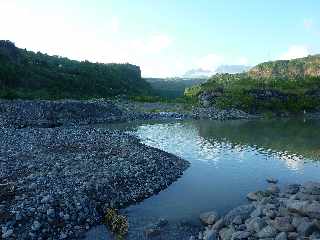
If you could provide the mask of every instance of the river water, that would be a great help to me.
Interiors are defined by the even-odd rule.
[[[186,121],[166,123],[144,123],[119,125],[114,127],[125,129],[140,138],[143,143],[163,150],[181,157],[189,161],[192,165],[185,172],[181,178],[166,189],[158,194],[136,205],[130,206],[124,211],[131,222],[131,232],[128,239],[143,239],[142,230],[148,222],[161,218],[166,218],[171,223],[188,222],[196,224],[200,213],[206,211],[215,210],[222,214],[234,207],[246,202],[246,194],[251,191],[259,190],[267,188],[266,177],[273,177],[279,179],[279,185],[282,186],[288,183],[300,183],[310,180],[320,181],[320,120],[314,120],[298,119],[278,120],[254,120],[214,121]]]

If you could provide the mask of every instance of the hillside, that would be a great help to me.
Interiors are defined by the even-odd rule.
[[[312,111],[318,109],[320,105],[320,54],[303,58],[286,61],[273,61],[260,64],[254,67],[247,72],[238,74],[217,74],[213,76],[205,83],[186,89],[185,96],[192,98],[198,98],[201,105],[208,106],[215,106],[223,108],[239,108],[251,112],[276,111],[287,111],[291,112]]]
[[[151,89],[149,84],[141,78],[141,72],[139,67],[131,64],[111,64],[93,63],[86,61],[81,62],[58,56],[51,56],[38,52],[37,53],[17,48],[12,42],[0,40],[0,98],[24,98],[31,99],[36,98],[47,99],[70,98],[92,98],[109,97],[122,94],[129,95],[139,95],[149,93]]]
[[[151,86],[153,90],[153,94],[163,98],[172,99],[180,97],[183,97],[185,89],[194,85],[203,83],[208,80],[205,78],[147,78],[146,80]]]
[[[320,54],[316,55],[311,55],[307,57],[290,60],[284,60],[272,61],[259,64],[251,69],[248,73],[250,77],[255,78],[273,78],[290,79],[294,79],[308,77],[320,77]]]

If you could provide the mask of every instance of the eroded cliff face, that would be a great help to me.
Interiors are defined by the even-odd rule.
[[[282,60],[270,62],[262,63],[252,68],[248,73],[249,76],[253,78],[292,78],[315,77],[320,77],[320,54],[317,55],[309,56],[308,57],[290,60]]]

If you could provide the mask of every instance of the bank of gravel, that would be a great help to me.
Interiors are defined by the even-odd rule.
[[[314,182],[308,182],[304,184],[293,184],[287,185],[284,189],[280,189],[275,183],[278,182],[274,179],[269,179],[270,185],[267,190],[248,193],[247,197],[251,203],[237,207],[228,212],[225,216],[221,217],[215,210],[200,215],[201,221],[206,225],[205,229],[196,236],[191,237],[190,239],[215,240],[215,239],[230,240],[253,239],[273,239],[277,240],[314,239],[320,239],[320,183]]]
[[[140,120],[175,120],[198,119],[226,120],[231,119],[243,119],[256,118],[256,115],[251,115],[237,109],[222,110],[211,108],[192,107],[184,104],[162,103],[143,103],[120,100],[107,100],[102,99],[98,100],[84,101],[76,100],[66,100],[52,101],[38,100],[30,101],[18,100],[10,101],[0,100],[0,127],[11,127],[15,128],[36,127],[49,128],[63,126],[74,126],[94,124],[120,122],[124,122]]]
[[[79,126],[75,127],[37,128],[1,128],[0,163],[0,224],[2,232],[2,238],[9,239],[79,239],[86,230],[101,222],[101,218],[107,207],[115,207],[122,206],[139,201],[152,195],[165,188],[179,177],[188,166],[188,162],[172,155],[151,147],[141,144],[137,138],[121,132],[108,130],[91,126]]]

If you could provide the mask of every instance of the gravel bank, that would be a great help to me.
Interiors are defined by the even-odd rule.
[[[228,240],[253,239],[274,239],[278,240],[311,239],[320,239],[320,183],[312,182],[308,182],[302,185],[296,184],[292,184],[287,186],[281,191],[279,187],[275,184],[278,181],[267,179],[270,184],[267,190],[248,193],[247,197],[251,203],[233,209],[223,217],[219,217],[218,213],[214,211],[201,214],[200,219],[206,225],[205,230],[199,233],[199,236],[189,238],[192,239],[213,240],[217,239]]]
[[[23,128],[24,127],[55,127],[63,125],[82,125],[102,123],[106,123],[125,120],[127,115],[123,112],[110,101],[99,100],[89,101],[68,100],[52,101],[42,101],[38,100],[34,101],[25,101],[21,100],[9,101],[0,100],[0,126],[7,127]]]
[[[2,230],[2,238],[9,239],[77,239],[82,236],[84,232],[101,221],[101,216],[108,206],[123,206],[146,198],[165,188],[179,177],[188,166],[187,162],[168,153],[143,145],[135,137],[119,132],[88,126],[80,127],[30,128],[15,129],[11,128],[1,128],[0,132],[2,141],[0,148],[0,224]]]

